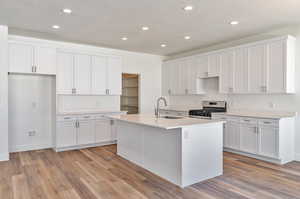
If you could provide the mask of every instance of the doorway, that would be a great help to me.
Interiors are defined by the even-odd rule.
[[[121,111],[127,111],[127,114],[135,114],[139,113],[139,75],[137,74],[133,74],[123,73],[122,76],[122,86],[121,105]]]

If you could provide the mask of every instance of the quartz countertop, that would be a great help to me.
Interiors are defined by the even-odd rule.
[[[126,114],[128,112],[124,111],[111,111],[95,110],[88,110],[84,111],[84,110],[82,111],[77,111],[71,112],[73,111],[63,112],[59,112],[55,115],[61,116],[66,115],[77,115],[92,114],[118,114],[118,113],[122,114]]]
[[[187,117],[183,117],[179,119],[156,118],[155,115],[133,114],[135,115],[121,115],[109,116],[109,118],[130,123],[138,124],[143,125],[160,128],[167,129],[167,130],[172,129],[181,128],[189,126],[198,125],[208,124],[217,123],[224,123],[224,121],[218,120],[214,120],[198,119]]]
[[[277,119],[293,117],[297,116],[297,113],[295,112],[276,111],[263,111],[245,110],[229,110],[228,112],[224,113],[212,113],[215,115],[221,115],[236,116],[247,117],[262,118],[273,119]]]

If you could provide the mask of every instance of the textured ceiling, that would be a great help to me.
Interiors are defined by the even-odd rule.
[[[241,38],[259,33],[271,29],[300,24],[300,0],[294,0],[174,0],[0,0],[0,24],[8,25],[14,33],[24,34],[59,40],[71,41],[147,53],[163,55],[168,55],[218,43]],[[64,8],[69,8],[73,10],[72,15],[65,15],[60,12]],[[182,8],[186,5],[194,5],[194,10],[186,13]],[[228,23],[233,20],[241,21],[239,25],[233,27]],[[61,29],[55,30],[50,27],[55,24],[60,25]],[[141,30],[141,26],[149,26],[151,30],[145,31]],[[160,43],[167,43],[167,48],[161,48]],[[191,36],[191,40],[184,40],[185,35]],[[124,36],[128,37],[127,42],[120,39]]]

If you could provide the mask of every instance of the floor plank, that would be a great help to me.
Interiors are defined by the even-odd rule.
[[[250,158],[226,152],[224,152],[224,175],[182,189],[120,157],[116,153],[116,145],[110,145],[108,146],[57,153],[49,149],[45,150],[15,153],[11,154],[11,160],[6,162],[0,162],[0,198],[11,199],[81,199],[199,199],[295,199],[300,198],[300,162],[292,162],[283,166],[273,164]]]

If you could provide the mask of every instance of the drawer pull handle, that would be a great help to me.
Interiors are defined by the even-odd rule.
[[[90,118],[90,116],[84,116],[84,118]]]
[[[246,122],[250,122],[250,120],[243,120]]]
[[[69,117],[64,117],[64,119],[72,119]]]
[[[262,122],[265,124],[271,124],[271,122]]]

